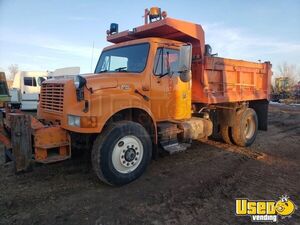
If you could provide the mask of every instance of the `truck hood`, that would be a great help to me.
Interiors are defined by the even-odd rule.
[[[102,75],[96,74],[98,75],[92,74],[79,74],[86,79],[87,83],[88,84],[86,84],[88,88],[92,88],[93,91],[99,90],[101,89],[114,88],[118,86],[118,80],[115,74],[100,74]],[[61,76],[50,79],[45,81],[45,83],[65,83],[73,81],[73,80],[75,76],[71,75],[73,76]]]
[[[87,87],[92,89],[94,91],[102,89],[115,88],[118,86],[118,79],[111,74],[103,74],[99,75],[91,74],[90,74],[82,76],[86,79],[87,83]]]

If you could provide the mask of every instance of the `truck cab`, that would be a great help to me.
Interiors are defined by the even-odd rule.
[[[166,39],[158,38],[146,38],[133,41],[131,41],[115,45],[111,47],[105,48],[101,55],[94,74],[115,74],[120,84],[120,89],[129,91],[134,89],[134,98],[138,97],[144,99],[143,103],[152,113],[156,121],[172,120],[187,119],[191,117],[191,82],[182,82],[179,76],[180,74],[178,69],[180,48],[184,43]]]

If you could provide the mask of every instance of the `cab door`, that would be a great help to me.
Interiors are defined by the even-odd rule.
[[[179,50],[174,48],[159,47],[157,48],[153,67],[153,73],[151,77],[151,109],[155,116],[157,120],[161,121],[166,120],[177,120],[190,118],[191,114],[191,86],[189,81],[185,83],[180,80],[178,70]]]
[[[24,76],[23,79],[23,87],[22,94],[38,94],[40,90],[40,88],[37,83],[36,77],[34,77]]]

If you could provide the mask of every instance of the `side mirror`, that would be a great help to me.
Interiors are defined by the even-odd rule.
[[[180,47],[179,60],[178,70],[180,74],[180,78],[182,82],[189,82],[191,78],[191,73],[190,75],[192,56],[192,45],[188,44],[187,45],[183,45]]]
[[[181,72],[179,76],[181,81],[184,82],[189,82],[191,79],[191,71],[189,70],[190,71]]]
[[[38,77],[37,80],[38,85],[41,86],[42,84],[46,79],[43,77]]]

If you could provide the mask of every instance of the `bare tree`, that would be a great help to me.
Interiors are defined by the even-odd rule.
[[[13,80],[15,76],[19,69],[18,70],[18,65],[16,64],[11,64],[8,68],[8,69],[10,73],[10,79],[12,79]]]
[[[278,73],[279,71],[278,77],[283,77],[288,79],[288,84],[290,87],[295,85],[296,83],[297,85],[297,70],[296,66],[292,64],[287,64],[289,63],[285,62],[279,65],[278,66]]]

